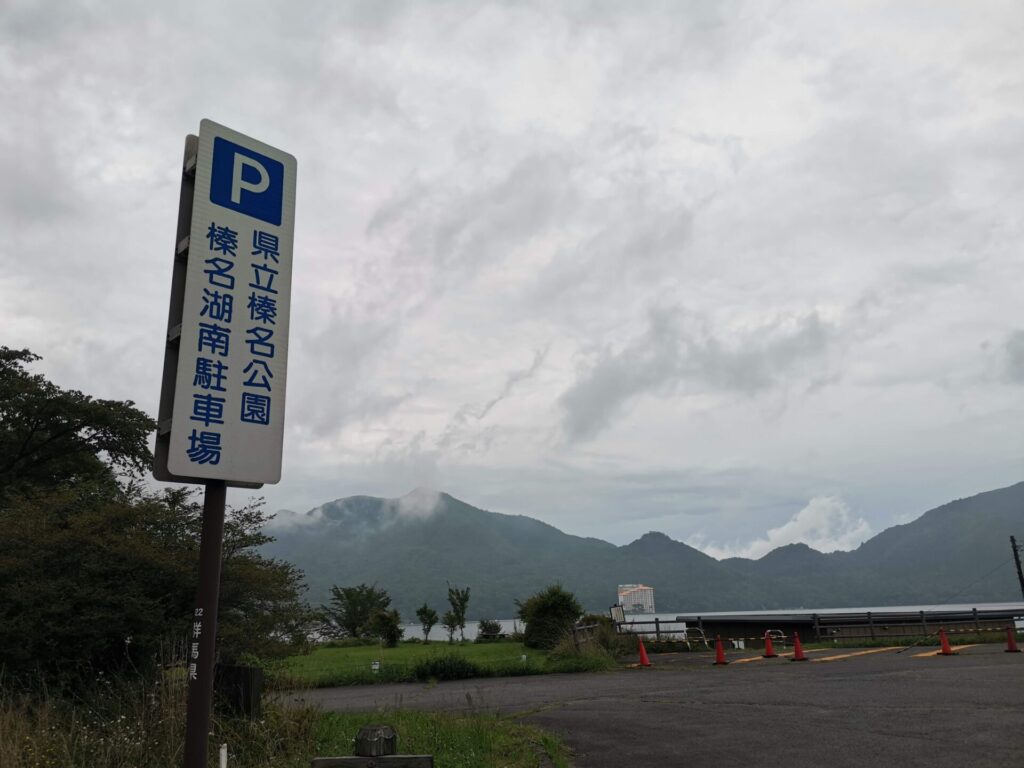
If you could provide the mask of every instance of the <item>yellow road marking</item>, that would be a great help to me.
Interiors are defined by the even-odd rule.
[[[811,661],[820,662],[830,662],[855,657],[890,651],[898,650],[899,646],[887,647],[870,649],[856,652],[814,659]]]
[[[941,655],[941,651],[929,651],[921,653],[915,654],[913,658],[921,658]],[[963,645],[957,645],[951,646],[951,650],[955,653],[963,649],[974,647],[979,644],[967,644]]]
[[[765,660],[765,657],[761,656],[755,656],[757,657],[752,657],[733,660],[729,663],[745,663]],[[791,651],[777,654],[778,658],[784,658],[793,656],[795,652]],[[828,649],[809,649],[804,651],[805,654],[820,652]]]

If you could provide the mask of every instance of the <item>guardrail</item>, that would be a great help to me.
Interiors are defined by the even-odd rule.
[[[616,623],[616,631],[621,634],[630,634],[657,641],[669,640],[685,642],[689,648],[693,644],[698,644],[708,648],[712,647],[710,643],[702,629],[695,627],[688,627],[685,622],[669,620],[663,620],[656,618],[652,621],[625,621]]]

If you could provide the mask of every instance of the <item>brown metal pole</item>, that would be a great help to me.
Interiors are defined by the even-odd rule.
[[[225,481],[209,481],[206,485],[200,546],[198,582],[193,620],[189,630],[187,645],[188,694],[184,760],[184,768],[206,768],[208,757],[208,738],[213,684],[224,523],[226,496]]]

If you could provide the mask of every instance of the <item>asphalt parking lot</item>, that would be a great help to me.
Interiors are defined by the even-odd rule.
[[[721,766],[784,765],[790,768],[829,766],[958,766],[1006,768],[1024,765],[1024,654],[1005,653],[1000,645],[965,646],[953,657],[936,656],[936,648],[808,651],[809,662],[792,662],[786,657],[765,660],[754,651],[728,653],[730,665],[716,667],[709,652],[651,655],[654,667],[626,669],[609,673],[490,679],[424,685],[404,684],[323,689],[305,692],[301,697],[332,711],[406,708],[451,711],[496,711],[557,732],[575,752],[573,764],[581,768],[708,765]]]

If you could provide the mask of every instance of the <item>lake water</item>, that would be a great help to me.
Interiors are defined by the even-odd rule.
[[[914,612],[922,610],[929,611],[970,611],[973,607],[995,610],[1011,610],[1018,611],[1021,618],[1016,621],[1017,628],[1024,628],[1024,601],[1010,603],[984,603],[929,605],[890,606],[832,608],[794,608],[785,610],[702,612],[700,616],[710,618],[722,613],[730,615],[778,615],[796,612],[809,612],[821,615],[855,612],[866,612],[899,611]],[[653,622],[656,618],[662,622],[675,622],[677,616],[681,614],[694,615],[694,611],[676,611],[653,614],[626,614],[626,621]],[[402,624],[405,639],[423,637],[421,625],[417,623]],[[510,634],[518,629],[522,631],[522,622],[514,619],[501,619],[502,633]],[[447,640],[447,632],[438,624],[432,628],[429,640],[434,641]],[[467,640],[473,640],[477,637],[478,621],[467,622],[464,634]],[[678,630],[685,628],[676,624],[671,629]],[[653,634],[653,624],[648,630]],[[457,631],[455,637],[460,638]]]

